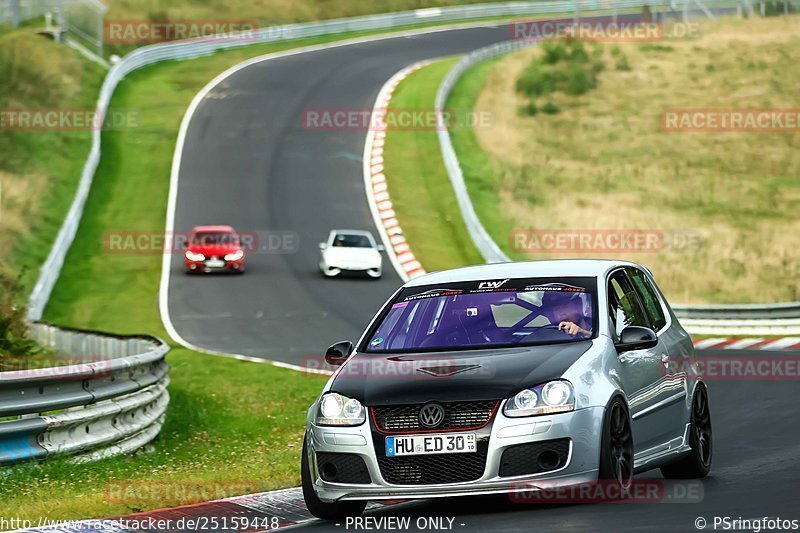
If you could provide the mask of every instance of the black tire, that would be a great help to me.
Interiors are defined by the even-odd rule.
[[[329,503],[321,501],[317,496],[314,490],[309,467],[307,451],[306,438],[304,437],[302,452],[301,474],[302,490],[306,506],[311,514],[316,517],[325,520],[340,520],[352,516],[358,516],[362,514],[366,507],[367,501],[353,501],[335,502]]]
[[[704,385],[700,384],[696,389],[692,401],[692,407],[689,440],[691,451],[677,462],[665,466],[660,469],[663,476],[668,479],[696,479],[705,477],[710,471],[713,454],[713,447],[711,419],[707,391]]]
[[[620,497],[624,497],[629,490],[633,481],[634,469],[634,446],[631,420],[627,406],[621,398],[615,397],[609,404],[605,411],[602,437],[598,477],[600,483],[617,485]]]

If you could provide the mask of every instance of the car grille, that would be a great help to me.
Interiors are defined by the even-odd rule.
[[[438,431],[448,431],[479,428],[488,424],[499,402],[492,400],[488,401],[452,402],[442,403],[445,410],[445,417],[442,423],[434,429]],[[419,413],[424,404],[380,407],[371,408],[376,427],[380,432],[385,432],[430,430],[430,428],[424,428],[419,421]]]
[[[570,439],[557,439],[548,441],[534,442],[511,446],[505,449],[502,455],[499,470],[500,477],[538,474],[559,469],[566,465],[569,453]]]
[[[457,454],[393,457],[386,457],[382,454],[378,454],[378,461],[382,476],[389,484],[409,485],[446,484],[473,481],[478,479],[484,474],[488,449],[488,440],[478,442],[477,453],[461,453]]]
[[[330,482],[360,484],[369,484],[371,480],[366,464],[361,456],[354,454],[317,452],[316,456],[317,464],[319,473],[323,480]]]

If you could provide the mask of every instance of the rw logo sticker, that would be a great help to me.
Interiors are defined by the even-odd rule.
[[[495,281],[487,281],[479,283],[479,289],[497,289],[510,280],[505,278],[505,280]]]

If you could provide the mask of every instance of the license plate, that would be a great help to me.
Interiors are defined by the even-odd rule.
[[[425,435],[391,436],[385,438],[386,457],[414,455],[452,454],[457,453],[476,453],[476,435],[472,433],[460,433],[458,434],[437,434]]]
[[[225,266],[225,261],[221,260],[210,260],[206,261],[205,266],[209,268],[221,268]]]

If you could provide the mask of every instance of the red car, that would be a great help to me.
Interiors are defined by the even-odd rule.
[[[203,272],[221,271],[244,273],[244,251],[241,245],[241,239],[232,227],[221,225],[210,225],[208,226],[198,226],[193,229],[188,240],[184,254],[185,264],[188,272]]]

